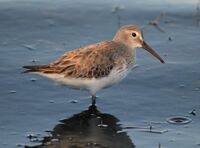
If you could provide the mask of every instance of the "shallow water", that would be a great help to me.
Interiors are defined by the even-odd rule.
[[[53,131],[53,128],[60,124],[59,119],[70,119],[74,114],[78,114],[87,109],[90,103],[90,99],[87,92],[68,89],[58,85],[51,81],[36,75],[22,74],[23,69],[21,67],[24,65],[47,63],[55,59],[68,50],[99,41],[111,39],[118,28],[119,25],[130,24],[136,24],[143,27],[145,40],[164,58],[166,64],[161,64],[151,56],[141,49],[137,49],[137,62],[138,66],[133,70],[123,82],[111,88],[102,91],[98,93],[99,97],[97,101],[98,109],[101,113],[105,113],[119,120],[116,124],[119,129],[117,133],[124,133],[126,140],[139,148],[163,147],[178,148],[195,148],[200,146],[199,128],[200,118],[200,53],[199,49],[200,29],[198,23],[200,19],[199,5],[197,0],[185,1],[178,0],[174,1],[132,1],[128,0],[124,1],[103,1],[95,2],[91,0],[83,1],[78,0],[74,1],[66,1],[62,0],[49,2],[45,0],[28,1],[12,0],[0,0],[0,52],[0,96],[0,147],[9,148],[26,145],[30,146],[37,145],[41,145],[40,140],[49,135],[49,131]],[[168,123],[167,119],[173,116],[183,116],[192,119],[191,123],[178,125]],[[159,14],[163,14],[156,26],[149,25]],[[36,135],[40,139],[33,142],[30,139],[30,135]],[[88,146],[94,147],[100,146],[92,144]],[[125,143],[123,147],[128,147]],[[114,13],[117,9],[121,10]],[[159,27],[163,32],[156,27]]]

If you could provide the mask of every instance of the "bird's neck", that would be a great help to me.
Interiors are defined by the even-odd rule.
[[[123,40],[115,38],[114,37],[112,41],[123,46],[128,50],[134,52],[135,52],[135,48],[131,47],[130,44],[127,43],[126,45],[126,41],[125,43]]]
[[[137,47],[133,47],[133,46],[127,38],[127,37],[122,35],[116,34],[112,40],[113,41],[119,44],[124,44],[122,45],[127,46],[125,47],[131,50],[132,50]]]
[[[115,49],[117,50],[121,50],[117,53],[121,53],[124,57],[130,57],[128,58],[127,59],[131,60],[126,62],[130,63],[135,64],[136,56],[136,48],[131,48],[133,47],[128,46],[125,44],[124,43],[124,42],[113,39],[112,42],[114,42],[118,47],[122,47],[120,48]]]
[[[126,48],[130,49],[130,47],[125,44],[124,43],[124,42],[119,40],[113,39],[112,41],[119,45],[124,46]]]

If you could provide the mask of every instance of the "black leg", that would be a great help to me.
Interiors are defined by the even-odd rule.
[[[96,103],[96,96],[94,95],[92,95],[92,105],[95,105]]]

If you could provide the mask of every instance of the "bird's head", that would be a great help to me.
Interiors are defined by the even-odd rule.
[[[124,25],[126,26],[122,26],[117,32],[113,39],[113,41],[119,42],[123,44],[129,48],[133,48],[131,49],[138,48],[142,48],[149,52],[151,54],[159,60],[160,60],[161,63],[164,63],[164,60],[149,46],[144,40],[143,34],[142,30],[138,27],[134,25]]]

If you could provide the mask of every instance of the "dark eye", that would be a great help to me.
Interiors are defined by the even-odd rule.
[[[133,32],[132,35],[134,37],[136,37],[136,33]]]

